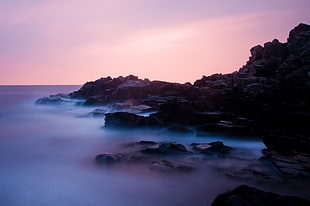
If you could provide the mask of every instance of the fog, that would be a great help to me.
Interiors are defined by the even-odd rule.
[[[33,104],[36,98],[59,92],[70,92],[79,87],[75,86],[32,86],[6,87],[0,86],[0,123],[1,127],[0,146],[0,205],[31,206],[41,205],[48,206],[84,206],[111,205],[115,206],[128,205],[180,205],[209,205],[218,194],[233,188],[241,184],[247,184],[278,193],[302,196],[306,197],[306,183],[302,184],[297,181],[289,181],[278,183],[259,182],[249,179],[236,179],[227,175],[227,171],[243,168],[252,163],[257,163],[258,159],[262,156],[261,151],[264,147],[260,139],[241,139],[216,135],[198,136],[194,133],[184,135],[168,132],[164,129],[126,131],[116,130],[107,130],[102,127],[104,123],[103,118],[93,118],[88,115],[94,108],[74,106],[74,104],[69,104],[50,106]],[[100,167],[93,162],[96,155],[105,152],[130,152],[132,148],[123,146],[128,143],[140,140],[167,141],[175,141],[183,144],[190,150],[190,143],[208,142],[220,140],[225,144],[236,148],[227,158],[195,156],[200,161],[193,161],[193,157],[169,157],[170,159],[190,164],[198,169],[190,173],[166,173],[150,170],[149,166],[144,164],[116,164],[112,166]]]

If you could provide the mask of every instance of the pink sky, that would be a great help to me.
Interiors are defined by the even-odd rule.
[[[187,0],[93,0],[86,1],[78,0],[55,0],[51,1],[43,0],[1,0],[0,5],[0,84],[81,84],[85,82],[107,76],[117,77],[132,74],[145,78],[177,82],[192,82],[204,75],[215,73],[228,73],[237,70],[245,64],[250,54],[249,49],[254,46],[278,38],[281,42],[285,42],[291,29],[300,23],[310,23],[310,0],[304,0],[287,1],[281,0],[265,0],[253,2],[242,0],[197,0],[193,1]]]

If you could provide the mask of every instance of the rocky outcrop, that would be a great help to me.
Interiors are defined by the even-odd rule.
[[[290,206],[309,206],[310,204],[308,200],[297,197],[291,196],[284,196],[274,193],[270,192],[266,192],[246,185],[241,185],[231,191],[229,191],[218,196],[216,198],[210,206],[273,206],[277,205]]]
[[[217,105],[218,110],[232,113],[238,116],[246,117],[254,121],[250,126],[260,132],[263,129],[279,129],[294,132],[308,132],[306,124],[310,119],[310,66],[309,62],[310,54],[310,26],[305,24],[300,24],[291,31],[287,43],[281,43],[277,40],[265,43],[264,46],[257,45],[251,49],[251,56],[247,64],[238,71],[230,74],[215,74],[196,81],[193,85],[205,90],[207,94],[212,94],[217,97],[211,99]]]
[[[205,76],[201,79],[196,81],[194,85],[170,83],[157,81],[141,80],[134,76],[101,79],[94,82],[85,84],[80,90],[71,94],[72,97],[81,97],[94,98],[100,101],[110,102],[117,101],[128,101],[132,104],[140,104],[147,105],[152,110],[159,110],[149,118],[137,122],[136,127],[150,123],[165,126],[197,126],[199,132],[223,132],[250,135],[260,135],[273,130],[281,130],[292,133],[308,133],[307,123],[310,119],[310,67],[309,60],[310,25],[300,24],[291,31],[287,43],[280,43],[277,39],[266,43],[262,46],[256,46],[251,49],[251,56],[246,64],[237,72],[229,74],[216,74],[209,76]],[[110,121],[108,117],[106,121],[108,126]],[[121,93],[125,87],[127,92]],[[106,89],[98,89],[102,86]],[[137,87],[141,91],[136,91]]]
[[[59,104],[67,100],[84,99],[84,105],[114,105],[115,109],[122,112],[106,113],[96,110],[92,116],[105,116],[105,126],[109,128],[136,128],[152,126],[169,127],[187,127],[196,128],[199,134],[205,134],[209,132],[216,132],[249,136],[272,134],[280,135],[279,137],[271,136],[264,140],[267,147],[264,153],[284,175],[299,176],[308,176],[309,170],[309,153],[305,152],[303,148],[305,142],[309,142],[310,102],[310,25],[300,24],[289,33],[289,37],[286,43],[282,43],[277,40],[253,47],[250,51],[251,56],[244,66],[237,71],[229,74],[214,74],[210,76],[204,76],[192,85],[190,83],[182,84],[159,81],[151,81],[147,79],[140,79],[136,76],[130,75],[126,77],[112,78],[108,77],[84,84],[81,89],[66,95],[55,95],[37,100],[36,104]],[[146,111],[157,111],[147,117],[132,114]],[[287,145],[301,145],[292,150]],[[148,149],[157,152],[163,148]],[[286,148],[286,152],[281,148]]]
[[[310,116],[310,25],[300,24],[290,32],[287,43],[281,43],[277,40],[253,47],[250,51],[251,55],[247,63],[238,71],[228,74],[216,74],[209,76],[204,76],[192,85],[190,83],[182,84],[159,81],[151,81],[147,79],[140,79],[136,76],[132,75],[114,78],[108,77],[85,83],[80,89],[65,96],[73,99],[85,99],[84,105],[113,105],[118,106],[118,111],[128,108],[127,112],[134,113],[146,111],[158,111],[153,117],[164,126],[186,125],[197,126],[206,124],[205,130],[225,130],[246,131],[247,135],[253,134],[267,130],[285,130],[293,132],[308,132],[307,122],[309,122]],[[64,100],[62,94],[39,99],[37,104],[58,103]],[[240,118],[249,119],[247,123],[236,120]],[[221,115],[211,115],[212,111]],[[141,126],[140,122],[136,126]]]
[[[153,108],[158,108],[158,106],[167,101],[174,99],[179,99],[186,98],[191,95],[196,90],[189,84],[185,84],[171,83],[160,81],[151,81],[147,79],[140,79],[136,76],[130,75],[126,77],[110,78],[112,77],[101,78],[93,82],[88,82],[82,86],[80,90],[70,93],[70,98],[85,99],[84,105],[104,105],[116,103],[124,103],[128,104],[135,105],[143,104],[151,106]]]

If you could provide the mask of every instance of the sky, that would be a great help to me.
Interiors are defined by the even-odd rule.
[[[108,76],[117,77],[132,74],[153,80],[160,80],[183,83],[188,82],[193,82],[205,75],[216,73],[229,73],[237,70],[243,66],[250,56],[249,49],[254,46],[276,39],[286,43],[289,31],[300,23],[310,24],[310,0],[263,0],[259,1],[235,0],[86,0],[0,0],[0,85],[67,85],[74,84],[79,85],[89,81]]]

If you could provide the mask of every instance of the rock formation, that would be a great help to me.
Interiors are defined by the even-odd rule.
[[[109,113],[105,114],[105,127],[124,127],[128,128],[152,126],[183,127],[189,126],[196,129],[199,133],[213,132],[241,134],[246,136],[255,135],[265,136],[264,141],[267,147],[264,153],[284,175],[296,177],[309,176],[309,153],[303,150],[304,142],[309,143],[310,101],[310,25],[300,24],[289,33],[289,37],[286,43],[281,43],[276,39],[270,42],[250,48],[251,55],[247,63],[238,71],[228,74],[216,74],[209,76],[204,76],[193,84],[188,83],[184,84],[147,80],[131,75],[124,77],[113,78],[109,77],[99,79],[93,82],[88,82],[80,89],[67,95],[61,94],[39,99],[36,103],[41,104],[60,103],[69,99],[84,99],[83,105],[113,105],[119,108],[139,108],[139,111],[157,111],[148,117],[140,116],[126,112]],[[294,150],[286,149],[287,145],[295,145]]]

